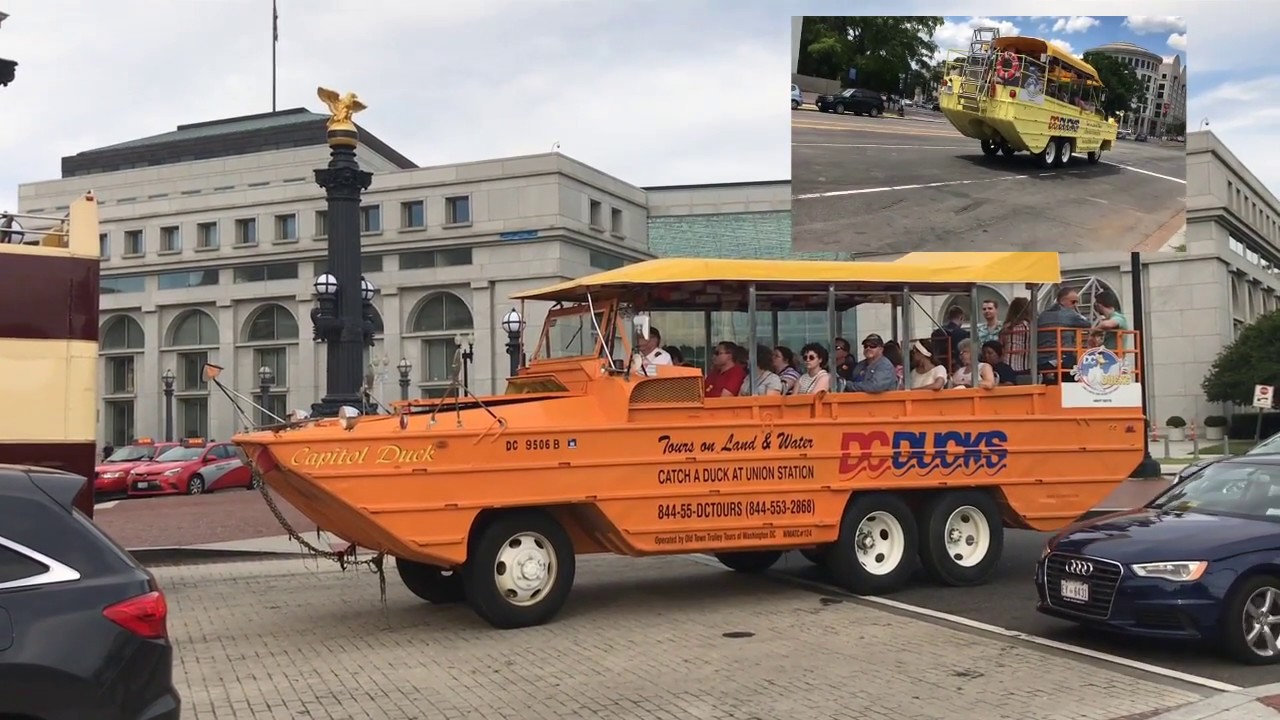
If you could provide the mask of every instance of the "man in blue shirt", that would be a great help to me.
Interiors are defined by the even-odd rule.
[[[884,356],[884,342],[880,335],[873,333],[866,336],[862,342],[864,359],[854,366],[851,373],[852,380],[846,386],[849,391],[875,393],[898,389],[898,382],[896,369],[891,361]]]

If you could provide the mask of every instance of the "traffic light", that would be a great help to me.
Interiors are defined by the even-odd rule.
[[[16,61],[0,58],[0,86],[6,86],[14,80],[16,68],[18,64]]]

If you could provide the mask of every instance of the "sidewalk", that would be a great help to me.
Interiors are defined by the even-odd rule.
[[[1280,682],[1221,694],[1153,715],[1148,714],[1117,718],[1119,720],[1280,720]]]

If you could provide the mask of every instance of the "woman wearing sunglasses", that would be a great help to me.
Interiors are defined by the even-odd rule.
[[[810,343],[803,346],[801,353],[802,365],[804,372],[797,381],[796,394],[812,394],[828,391],[830,387],[830,376],[827,370],[828,352],[824,347],[817,343]]]

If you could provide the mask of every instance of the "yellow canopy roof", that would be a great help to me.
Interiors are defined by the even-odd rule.
[[[1010,49],[1020,54],[1047,54],[1076,69],[1095,81],[1099,79],[1096,69],[1089,63],[1063,50],[1059,47],[1040,38],[1028,36],[1007,36],[996,38],[993,42],[993,49],[997,52]]]
[[[539,289],[515,294],[512,299],[570,302],[585,302],[589,292],[597,299],[620,297],[635,300],[636,296],[661,297],[664,301],[722,306],[726,295],[742,296],[748,284],[755,283],[760,291],[783,291],[797,293],[824,293],[833,283],[839,293],[869,294],[900,291],[904,285],[920,291],[944,293],[962,291],[972,284],[1009,283],[1055,283],[1061,280],[1058,252],[915,252],[891,261],[837,261],[668,258],[644,261]],[[717,296],[702,303],[696,302],[700,296]]]

